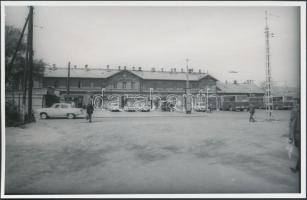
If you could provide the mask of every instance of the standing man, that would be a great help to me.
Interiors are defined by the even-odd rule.
[[[249,122],[255,122],[254,116],[253,118],[255,112],[255,108],[253,104],[250,104],[249,107],[249,111],[250,115]]]
[[[289,135],[289,143],[292,144],[294,143],[298,150],[298,159],[295,168],[290,168],[292,172],[296,173],[297,172],[300,170],[300,114],[299,107],[297,103],[295,103],[293,108],[291,112],[290,118],[290,122],[289,127],[290,128]]]
[[[92,118],[92,116],[94,109],[92,104],[91,101],[89,101],[86,110],[87,108],[87,118],[91,124]]]

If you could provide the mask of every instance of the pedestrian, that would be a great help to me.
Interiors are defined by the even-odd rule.
[[[209,104],[208,109],[209,107],[209,113],[213,112],[212,111],[212,104]]]
[[[255,108],[253,104],[250,104],[249,107],[249,114],[250,112],[249,122],[255,122],[254,116],[255,110]]]
[[[290,115],[289,132],[289,144],[294,144],[294,145],[298,150],[298,159],[295,167],[290,167],[291,171],[295,173],[300,171],[300,114],[299,105],[296,103],[295,103]]]
[[[92,116],[94,109],[92,104],[90,103],[92,102],[89,102],[86,109],[87,109],[87,118],[91,124],[92,121]]]

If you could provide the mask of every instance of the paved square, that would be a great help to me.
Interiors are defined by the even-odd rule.
[[[261,110],[257,110],[255,115],[257,123],[248,123],[248,112],[231,112],[195,113],[188,115],[181,113],[158,112],[144,113],[127,113],[95,112],[93,123],[89,123],[83,118],[73,120],[59,119],[39,120],[22,128],[6,128],[6,174],[5,190],[6,194],[63,194],[152,193],[286,193],[299,192],[299,175],[291,172],[288,168],[295,165],[297,153],[289,160],[286,148],[290,111],[274,111],[277,120],[270,122],[264,121],[265,113]]]

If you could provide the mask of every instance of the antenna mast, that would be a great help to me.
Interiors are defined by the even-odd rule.
[[[270,45],[269,41],[270,33],[268,25],[268,15],[266,10],[265,13],[265,38],[266,56],[266,78],[265,97],[265,105],[266,109],[267,119],[271,119],[272,118],[273,102],[271,83],[272,79],[271,77],[270,52]]]

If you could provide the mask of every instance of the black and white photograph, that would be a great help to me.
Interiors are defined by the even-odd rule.
[[[110,198],[129,198],[133,197],[152,198],[168,197],[173,198],[189,197],[196,198],[306,198],[306,1],[226,2],[204,1],[99,1],[95,2],[77,1],[64,2],[56,1],[31,2],[27,1],[1,1],[1,198]]]

